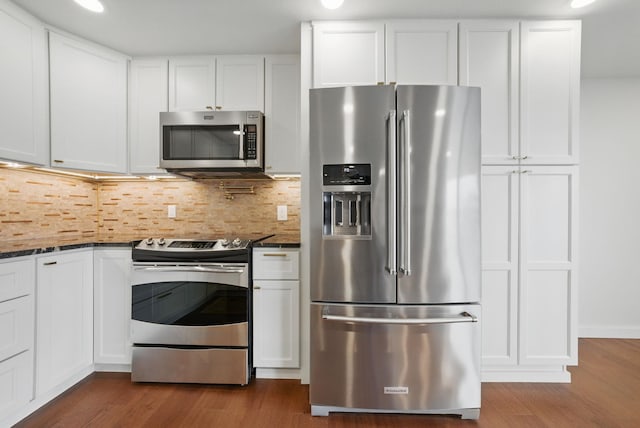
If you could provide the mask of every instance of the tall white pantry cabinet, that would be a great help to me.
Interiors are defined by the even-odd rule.
[[[580,52],[580,21],[454,20],[390,20],[386,21],[322,21],[303,26],[303,58],[309,58],[308,75],[302,78],[311,87],[388,84],[453,84],[482,87],[482,305],[483,309],[482,374],[484,381],[569,382],[571,377],[565,366],[577,364],[577,275],[578,155]]]

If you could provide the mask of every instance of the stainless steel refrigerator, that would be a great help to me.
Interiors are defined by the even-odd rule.
[[[478,419],[480,403],[480,88],[445,86],[364,86],[310,90],[311,296],[311,360],[310,399],[313,415],[327,415],[331,411],[458,414],[465,418]]]

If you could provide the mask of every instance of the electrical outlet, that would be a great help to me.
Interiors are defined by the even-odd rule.
[[[277,208],[277,220],[280,221],[286,221],[288,218],[287,210],[287,206],[285,205],[278,205]]]
[[[176,209],[176,205],[168,205],[168,218],[176,218],[177,214]]]

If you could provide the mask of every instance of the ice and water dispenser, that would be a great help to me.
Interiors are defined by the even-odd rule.
[[[323,191],[323,238],[330,238],[371,239],[371,190],[359,191],[360,186],[370,190],[371,182],[371,164],[332,164],[323,166],[323,187],[332,191]]]

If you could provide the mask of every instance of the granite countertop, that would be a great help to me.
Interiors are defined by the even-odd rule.
[[[133,235],[109,235],[107,236],[77,236],[49,237],[37,239],[23,239],[11,240],[0,242],[0,259],[2,259],[67,250],[90,247],[130,247],[132,242],[141,240],[147,238],[147,236]],[[253,240],[255,247],[300,247],[300,241],[299,235],[295,234],[289,235],[256,235],[245,238]],[[182,237],[184,238],[201,239],[216,239],[216,237],[198,236]]]

